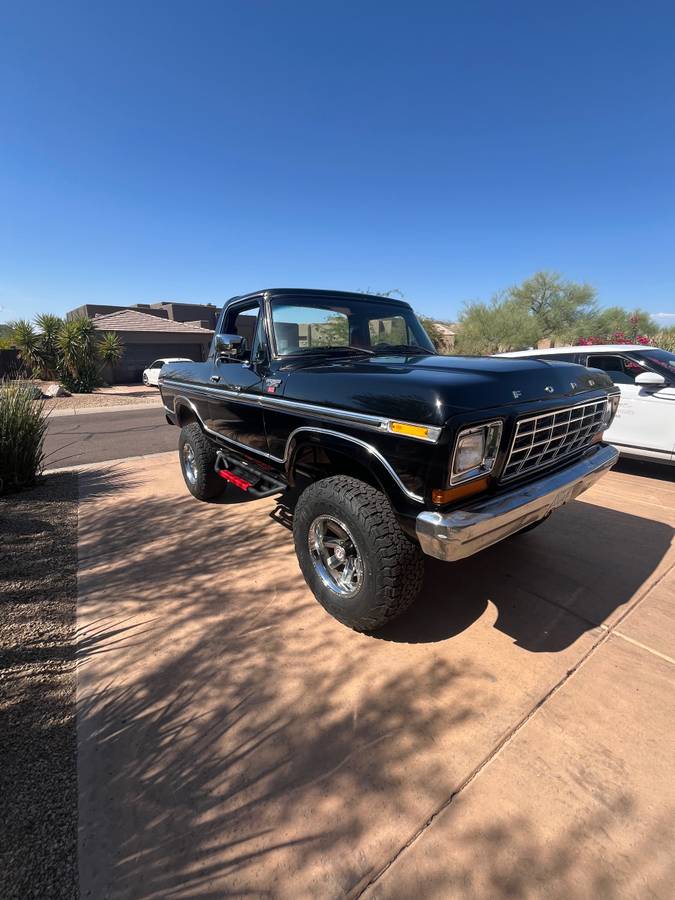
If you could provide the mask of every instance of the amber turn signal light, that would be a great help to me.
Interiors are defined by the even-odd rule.
[[[391,432],[425,439],[429,439],[429,428],[426,427],[402,422],[392,421],[389,427]]]
[[[436,489],[432,491],[432,500],[434,504],[443,505],[484,491],[489,486],[490,478],[486,476],[448,489]]]

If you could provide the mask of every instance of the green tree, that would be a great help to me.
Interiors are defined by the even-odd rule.
[[[530,311],[525,301],[498,294],[488,303],[476,301],[466,303],[460,315],[460,328],[457,340],[457,348],[460,353],[486,355],[531,347],[535,345],[540,335],[537,319]]]
[[[13,346],[12,331],[12,327],[8,324],[0,323],[0,349],[7,349]]]
[[[653,345],[660,348],[671,352],[675,352],[675,326],[671,326],[669,327],[660,329],[659,331],[650,335]]]
[[[596,292],[592,285],[565,280],[557,272],[539,271],[519,285],[511,288],[507,295],[509,300],[523,303],[536,319],[539,336],[549,338],[560,337],[565,338],[581,319],[593,316],[596,312]]]
[[[634,342],[639,335],[650,335],[658,330],[649,313],[639,309],[630,312],[619,306],[614,306],[598,311],[595,315],[583,320],[577,324],[577,337],[595,337],[608,343],[623,339]]]
[[[437,351],[442,352],[445,348],[445,342],[443,333],[440,330],[436,321],[429,317],[423,314],[417,314],[417,316],[429,338]]]

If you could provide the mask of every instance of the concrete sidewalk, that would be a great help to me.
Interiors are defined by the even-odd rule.
[[[272,897],[503,897],[672,896],[675,793],[672,726],[675,709],[675,638],[673,634],[675,484],[614,472],[541,528],[453,566],[429,561],[423,596],[411,611],[376,636],[356,635],[327,616],[306,588],[297,567],[290,534],[275,513],[275,500],[199,504],[184,489],[175,452],[80,475],[78,728],[80,797],[80,871],[82,896],[147,898],[245,895]]]

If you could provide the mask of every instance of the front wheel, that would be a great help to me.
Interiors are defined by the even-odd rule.
[[[205,436],[198,423],[192,422],[181,429],[179,441],[179,454],[182,473],[187,487],[191,494],[198,499],[205,501],[213,499],[222,494],[226,487],[225,481],[218,476],[215,470],[216,454],[216,449],[209,439]]]
[[[335,476],[313,483],[301,494],[294,513],[293,528],[295,547],[301,569],[308,585],[321,605],[340,622],[360,632],[374,631],[406,610],[415,600],[421,589],[423,574],[423,555],[419,547],[404,534],[385,495],[370,485],[348,476]]]

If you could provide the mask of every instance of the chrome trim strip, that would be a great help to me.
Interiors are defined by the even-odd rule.
[[[180,400],[185,401],[195,414],[204,430],[218,439],[242,448],[250,452],[256,453],[281,464],[286,465],[290,457],[291,447],[291,442],[297,434],[304,431],[331,435],[354,443],[360,446],[380,461],[399,488],[408,498],[416,502],[424,503],[423,498],[409,490],[403,483],[396,472],[379,450],[368,443],[352,436],[327,429],[317,428],[310,426],[301,426],[290,433],[286,441],[284,457],[280,458],[271,454],[241,443],[211,429],[206,426],[198,410],[187,397],[181,395],[174,398],[174,405]]]
[[[619,455],[615,447],[600,444],[597,449],[563,469],[520,487],[470,503],[463,507],[444,513],[426,510],[418,514],[416,521],[416,532],[423,552],[440,560],[453,561],[470,556],[521,530],[525,527],[546,517],[550,512],[572,500],[588,488],[615,464]]]
[[[305,403],[271,395],[232,391],[225,388],[215,388],[203,385],[181,383],[165,378],[161,384],[188,392],[229,399],[250,405],[257,405],[267,409],[283,408],[308,417],[317,417],[340,423],[345,422],[372,430],[388,432],[398,437],[404,437],[431,443],[438,443],[442,430],[442,426],[433,426],[323,406],[315,404]],[[427,429],[427,436],[410,435],[392,431],[392,422]]]
[[[396,472],[379,450],[368,443],[358,438],[328,429],[318,428],[307,426],[303,426],[294,430],[289,436],[287,440],[284,458],[284,462],[287,462],[290,454],[290,443],[297,433],[305,431],[316,433],[326,434],[350,441],[360,446],[380,461],[399,488],[408,498],[416,502],[423,503],[425,498],[412,492],[405,486]]]

